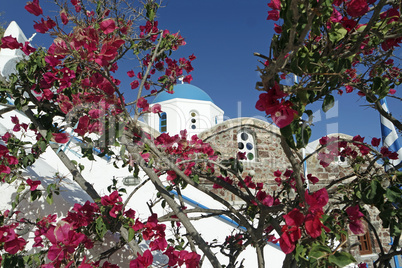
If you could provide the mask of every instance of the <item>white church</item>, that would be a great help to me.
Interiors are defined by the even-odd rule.
[[[174,93],[172,94],[165,91],[158,94],[153,101],[152,105],[160,104],[162,108],[162,113],[158,114],[151,113],[144,115],[144,121],[151,127],[161,133],[166,132],[172,134],[177,134],[185,128],[190,136],[200,133],[213,127],[214,126],[223,122],[224,111],[217,106],[206,92],[196,86],[188,84],[177,84],[174,88]]]

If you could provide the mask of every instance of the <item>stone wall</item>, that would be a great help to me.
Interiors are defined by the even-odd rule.
[[[221,159],[227,159],[231,157],[236,157],[238,150],[237,134],[245,130],[254,137],[254,142],[256,150],[256,156],[254,161],[243,161],[244,166],[243,177],[247,175],[253,175],[253,182],[263,182],[265,190],[271,194],[278,189],[273,173],[277,170],[283,171],[291,167],[289,162],[284,153],[280,144],[280,133],[278,128],[264,121],[252,118],[238,118],[226,121],[210,129],[199,134],[199,137],[210,144],[215,150],[221,152]],[[310,191],[313,192],[324,187],[333,181],[341,178],[348,173],[348,159],[338,159],[325,168],[320,165],[316,154],[308,159],[307,164],[307,171],[318,178],[320,182],[315,185],[310,185]],[[371,243],[373,251],[372,254],[360,256],[357,236],[351,233],[346,244],[359,262],[367,262],[370,268],[380,251],[379,246],[374,236],[373,232],[370,232]],[[368,208],[371,213],[371,220],[374,227],[376,229],[384,247],[388,249],[390,240],[389,233],[381,228],[381,222],[378,216],[378,211]],[[213,189],[214,192],[225,198],[225,200],[235,204],[239,202],[234,195],[222,189]],[[317,141],[309,144],[307,153],[313,152],[320,147]],[[353,137],[342,134],[333,134],[345,138],[350,139]],[[212,189],[212,185],[205,185]]]
[[[232,157],[236,157],[238,151],[237,134],[240,132],[245,130],[254,136],[254,142],[256,150],[256,158],[252,161],[243,161],[244,170],[243,175],[247,175],[250,174],[254,176],[254,181],[263,183],[269,185],[275,185],[273,174],[277,169],[283,169],[290,168],[290,164],[285,155],[280,145],[279,129],[276,127],[264,121],[252,118],[239,118],[226,121],[207,131],[201,133],[199,137],[210,144],[214,149],[222,154],[222,159],[226,159]]]

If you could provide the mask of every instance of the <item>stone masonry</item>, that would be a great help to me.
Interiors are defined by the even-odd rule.
[[[254,161],[243,161],[244,168],[242,176],[253,175],[253,182],[263,182],[265,190],[272,194],[278,187],[273,174],[278,169],[282,172],[291,167],[289,162],[284,153],[280,144],[280,132],[277,127],[264,121],[253,118],[238,118],[236,119],[228,120],[210,129],[203,132],[198,135],[204,142],[210,143],[213,148],[221,153],[223,159],[227,159],[231,157],[236,157],[238,150],[237,134],[243,131],[253,135],[255,148],[255,157]],[[327,185],[332,181],[342,177],[347,173],[347,159],[338,159],[325,168],[320,165],[316,154],[308,159],[307,164],[308,173],[319,178],[319,183],[315,185],[310,185],[310,191],[318,190]],[[358,262],[366,262],[369,267],[373,267],[372,263],[377,257],[380,251],[379,246],[372,231],[370,237],[372,248],[372,254],[360,255],[358,237],[351,233],[345,247],[349,247]],[[386,250],[390,240],[389,234],[381,228],[381,222],[378,216],[378,212],[370,208],[366,208],[370,213],[371,220]],[[224,197],[228,201],[234,203],[238,202],[234,196],[222,189],[218,189],[214,192]],[[346,139],[352,137],[342,134],[334,134]],[[316,148],[309,147],[310,151],[318,149],[320,143],[316,142]],[[212,189],[212,184],[208,186]]]

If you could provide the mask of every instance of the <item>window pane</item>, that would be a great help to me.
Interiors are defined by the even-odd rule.
[[[243,142],[238,142],[238,147],[241,151],[244,147],[244,146]]]
[[[248,150],[252,150],[253,149],[253,145],[251,143],[247,143],[246,146]]]

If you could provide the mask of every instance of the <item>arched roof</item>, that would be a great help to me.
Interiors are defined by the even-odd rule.
[[[196,100],[209,101],[214,102],[211,98],[206,92],[199,88],[195,86],[188,84],[176,84],[173,89],[174,93],[172,94],[169,93],[165,91],[158,94],[153,101],[153,103],[157,103],[160,102],[177,98],[189,99]]]

